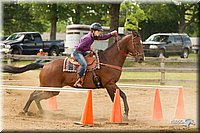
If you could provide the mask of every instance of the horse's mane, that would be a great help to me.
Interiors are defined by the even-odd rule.
[[[116,41],[109,47],[104,50],[105,51],[106,51],[114,47],[118,41],[120,44],[121,41],[129,37],[130,33],[129,35],[124,36],[116,42]],[[104,51],[102,50],[101,50],[102,52]]]

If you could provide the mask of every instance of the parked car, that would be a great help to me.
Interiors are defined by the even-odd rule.
[[[43,41],[41,36],[39,32],[17,32],[19,33],[15,33],[9,36],[9,37],[5,40],[1,42],[5,44],[11,46],[11,53],[13,54],[17,54],[34,55],[38,53],[39,49],[43,49],[43,51],[48,53],[48,55],[53,56],[57,56],[62,52],[64,52],[64,40],[57,40],[47,41]]]
[[[168,57],[172,55],[178,55],[182,58],[188,58],[189,55],[192,50],[192,44],[190,38],[187,34],[183,33],[159,33],[151,35],[144,43],[143,41],[144,49],[145,56],[151,56],[160,57],[165,56],[163,57]]]
[[[6,54],[10,52],[10,45],[6,45],[2,43],[0,43],[0,53],[2,54]]]

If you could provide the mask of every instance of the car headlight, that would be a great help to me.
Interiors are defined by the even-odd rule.
[[[150,45],[150,47],[148,48],[153,49],[157,49],[159,47],[155,45]]]
[[[12,47],[9,45],[5,45],[5,48],[10,49]]]

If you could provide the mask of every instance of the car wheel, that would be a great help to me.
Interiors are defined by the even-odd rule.
[[[59,51],[58,48],[52,48],[49,53],[50,56],[58,56],[59,55]]]
[[[22,53],[23,52],[19,49],[13,49],[11,53],[14,54],[21,55]]]
[[[165,53],[164,49],[160,49],[158,55],[159,58],[161,58],[165,57]]]
[[[188,49],[184,49],[182,54],[181,57],[182,58],[188,58],[189,53]]]

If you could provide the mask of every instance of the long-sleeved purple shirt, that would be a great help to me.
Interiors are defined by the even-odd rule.
[[[83,52],[90,51],[90,48],[95,39],[94,38],[94,37],[91,31],[90,32],[81,38],[79,43],[76,45],[75,46],[75,50],[78,51]],[[107,34],[105,34],[98,37],[98,40],[106,40],[110,38],[111,37],[113,36],[109,33]]]

